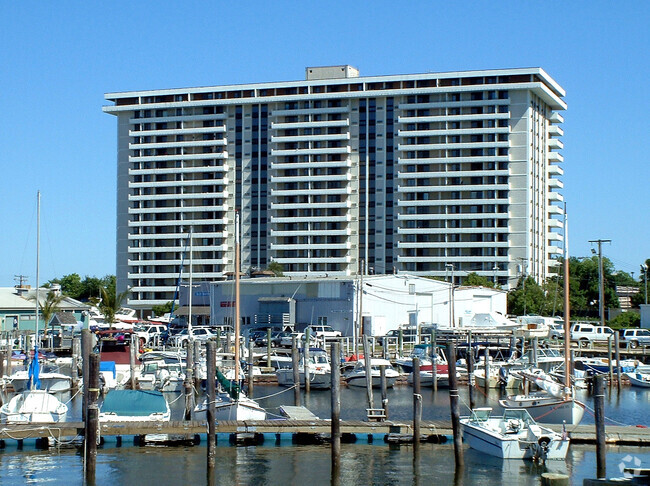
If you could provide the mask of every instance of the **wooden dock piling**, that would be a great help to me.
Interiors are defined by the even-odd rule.
[[[305,392],[310,394],[310,377],[309,368],[310,350],[311,330],[308,326],[305,330],[305,340],[303,360],[303,371],[305,379]]]
[[[193,363],[194,363],[193,356],[193,344],[189,338],[185,343],[186,351],[186,362],[185,377],[183,385],[184,387],[185,403],[184,416],[185,420],[190,420],[194,406],[194,394],[192,389],[193,383],[193,376],[194,372]]]
[[[338,476],[340,472],[341,433],[340,420],[340,410],[341,406],[340,393],[340,343],[336,341],[331,344],[331,428],[331,455],[332,477]]]
[[[372,386],[373,379],[372,378],[372,373],[371,358],[369,347],[368,336],[364,334],[363,339],[363,347],[365,370],[366,383],[366,387],[368,407],[369,410],[374,409],[374,400]]]
[[[292,363],[293,376],[294,388],[294,405],[298,407],[301,406],[300,387],[299,364],[299,357],[297,344],[297,340],[296,336],[292,336],[292,347],[291,351]]]
[[[84,441],[84,465],[86,482],[94,485],[96,472],[97,444],[99,425],[99,410],[98,403],[100,380],[100,356],[95,353],[91,353],[88,357],[88,374],[87,407],[83,416],[87,417],[86,422]]]
[[[456,349],[454,341],[449,341],[447,345],[447,350],[449,370],[449,385],[451,416],[453,434],[455,461],[456,469],[462,468],[464,464],[464,460],[462,446],[462,438],[460,424],[459,399],[456,369]]]
[[[253,399],[254,393],[254,377],[253,356],[253,352],[254,342],[251,340],[249,340],[248,345],[248,358],[247,363],[248,369],[247,367],[248,375],[248,396]]]
[[[386,366],[381,364],[380,369],[380,377],[381,393],[381,397],[384,420],[388,420],[388,406],[387,389]]]
[[[621,376],[620,353],[620,348],[619,335],[616,331],[614,334],[614,339],[615,355],[617,366],[616,370],[617,378],[617,386],[619,393],[621,388]]]
[[[412,359],[413,369],[413,437],[414,451],[418,451],[421,437],[420,429],[422,406],[422,401],[420,377],[420,361],[417,357]]]
[[[594,375],[594,408],[595,416],[596,438],[596,451],[597,473],[598,478],[606,478],[606,441],[604,416],[604,391],[603,376],[599,375]]]
[[[207,458],[208,476],[210,476],[214,470],[216,463],[216,355],[215,342],[208,340],[206,344],[207,385],[207,408],[206,415],[208,427],[207,444]]]
[[[194,374],[193,372],[194,384],[194,388],[195,400],[198,396],[201,386],[201,379],[199,371],[201,362],[201,342],[197,340],[193,340],[193,345],[194,349],[193,356],[193,366]],[[215,348],[216,351],[216,345]]]
[[[473,340],[472,333],[470,330],[468,333],[468,343],[466,359],[467,363],[468,371],[468,389],[469,397],[470,409],[474,409],[475,405],[474,388],[475,379],[474,376],[474,363]]]

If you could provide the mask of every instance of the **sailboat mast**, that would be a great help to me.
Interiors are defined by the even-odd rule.
[[[240,348],[240,274],[240,253],[239,214],[237,210],[235,213],[235,272],[235,321],[234,325],[235,335],[235,354],[234,358],[235,362],[234,368],[235,374],[235,380],[239,382],[239,370]]]
[[[189,241],[189,283],[188,316],[188,336],[192,339],[192,308],[193,286],[193,249],[192,245],[193,231],[193,226],[190,226]]]
[[[565,365],[565,385],[570,392],[571,388],[570,352],[570,306],[569,293],[570,289],[569,274],[568,234],[568,221],[565,203],[564,208],[564,241],[563,245],[564,261],[563,263],[564,267],[564,343]]]
[[[37,231],[36,254],[36,280],[35,287],[36,285],[35,308],[35,343],[38,339],[39,317],[39,289],[40,267],[40,202],[41,196],[40,191],[37,191]]]

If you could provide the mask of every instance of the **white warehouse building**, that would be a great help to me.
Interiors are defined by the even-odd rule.
[[[240,283],[240,305],[242,332],[261,327],[292,328],[299,331],[311,324],[328,324],[346,336],[355,336],[355,324],[360,323],[360,333],[379,336],[394,329],[435,324],[441,327],[449,327],[453,315],[454,327],[468,325],[475,314],[498,313],[506,315],[507,293],[502,290],[478,287],[456,287],[452,290],[450,283],[404,274],[367,276],[362,278],[348,277],[306,278],[264,278],[242,279]],[[212,325],[232,325],[235,313],[234,300],[234,280],[210,283],[210,321]]]

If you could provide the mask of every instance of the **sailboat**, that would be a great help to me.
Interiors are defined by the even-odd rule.
[[[234,363],[234,380],[229,380],[217,369],[217,378],[220,386],[215,403],[216,412],[215,416],[217,420],[233,420],[237,421],[252,420],[266,420],[266,412],[258,403],[245,395],[240,386],[241,373],[240,364],[240,258],[239,213],[235,213],[235,269],[234,273],[235,291],[235,317],[234,328],[235,340]],[[195,408],[195,414],[203,414],[208,410],[207,398]]]
[[[575,425],[579,424],[583,416],[585,408],[584,404],[575,399],[573,387],[571,381],[571,374],[565,372],[565,381],[564,386],[556,382],[549,375],[537,373],[535,374],[528,374],[527,378],[543,389],[546,393],[512,396],[499,401],[501,406],[508,409],[526,409],[535,421],[548,424],[560,424]],[[567,233],[566,206],[565,209],[564,271],[564,350],[565,370],[570,370],[570,317],[569,294],[569,265],[566,239]]]

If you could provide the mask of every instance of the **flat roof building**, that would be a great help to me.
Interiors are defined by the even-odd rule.
[[[363,77],[351,66],[307,67],[305,81],[282,82],[109,93],[104,111],[117,116],[117,289],[133,288],[127,305],[143,308],[173,300],[180,274],[185,281],[189,276],[188,232],[193,229],[192,273],[194,281],[218,281],[234,268],[235,209],[241,214],[242,271],[264,268],[272,261],[280,263],[286,276],[344,276],[406,272],[417,275],[452,278],[458,284],[472,271],[509,289],[523,273],[540,281],[547,277],[561,251],[563,224],[561,130],[564,91],[542,68],[526,68]]]

